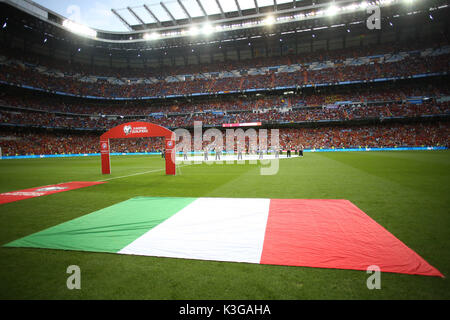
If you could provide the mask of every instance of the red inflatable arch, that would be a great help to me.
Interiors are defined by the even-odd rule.
[[[131,138],[154,137],[165,137],[165,149],[166,175],[175,175],[176,170],[175,161],[175,133],[168,129],[155,124],[144,122],[129,122],[115,127],[100,136],[101,160],[102,170],[102,174],[111,174],[110,155],[110,148],[109,139],[120,138]]]

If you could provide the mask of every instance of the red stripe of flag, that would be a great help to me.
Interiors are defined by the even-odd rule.
[[[378,266],[382,272],[390,272],[444,277],[438,270],[429,264],[416,253],[354,205],[349,200],[318,200],[286,199],[271,199],[268,219],[260,264],[267,264],[361,270],[373,265]]]

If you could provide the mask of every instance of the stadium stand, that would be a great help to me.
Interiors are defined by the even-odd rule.
[[[450,46],[445,34],[431,32],[411,41],[411,34],[389,29],[392,37],[377,36],[375,45],[364,41],[368,30],[359,29],[360,43],[345,47],[346,33],[337,36],[344,39],[341,46],[315,48],[314,41],[308,40],[311,44],[298,52],[301,37],[285,39],[295,46],[296,50],[266,52],[265,56],[252,53],[251,57],[224,58],[214,62],[213,56],[207,61],[175,63],[175,56],[170,64],[162,58],[156,63],[137,65],[136,56],[122,59],[125,64],[113,63],[111,49],[105,63],[96,63],[96,55],[106,53],[74,41],[63,55],[64,39],[55,37],[48,42],[53,44],[44,50],[47,40],[27,47],[25,43],[37,41],[38,37],[30,39],[28,32],[47,35],[39,27],[23,30],[23,21],[29,21],[32,26],[35,18],[28,16],[16,20],[10,19],[3,31],[2,46],[0,50],[0,146],[5,156],[12,155],[98,153],[98,135],[112,127],[126,122],[139,120],[151,122],[171,129],[182,128],[192,129],[194,121],[201,121],[204,126],[220,128],[226,123],[261,122],[263,127],[280,129],[282,147],[302,145],[306,148],[386,147],[405,146],[449,146],[448,124],[450,95],[448,76],[450,69]],[[111,150],[118,152],[146,152],[163,150],[162,140],[155,139],[147,141],[115,141]],[[8,38],[9,30],[14,28],[18,41]],[[91,52],[90,60],[78,58],[86,51]],[[3,4],[5,14],[12,9]]]
[[[344,59],[335,59],[337,55],[328,60],[320,60],[321,54],[311,58],[312,62],[302,64],[276,65],[269,65],[252,70],[258,75],[250,75],[251,62],[242,69],[228,71],[224,69],[214,75],[209,72],[186,75],[173,70],[174,74],[166,77],[148,77],[143,73],[137,78],[131,78],[131,74],[121,74],[120,78],[112,77],[105,79],[96,74],[75,73],[73,67],[66,68],[63,63],[44,65],[34,64],[15,58],[11,55],[0,57],[0,82],[42,89],[69,94],[89,97],[120,98],[165,97],[209,93],[221,93],[229,91],[264,90],[276,88],[294,88],[298,86],[310,85],[335,84],[353,81],[371,81],[396,77],[401,78],[438,73],[444,74],[449,71],[449,61],[450,45],[434,48],[425,47],[419,50],[409,51],[402,51],[396,54],[389,50],[373,59],[369,51],[360,52],[361,56],[353,57],[348,56]]]

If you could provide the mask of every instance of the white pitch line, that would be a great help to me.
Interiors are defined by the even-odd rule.
[[[106,179],[98,180],[97,182],[109,181],[110,180],[116,179],[129,177],[133,176],[140,175],[148,173],[156,172],[165,170],[165,168],[163,168],[159,169],[153,170],[137,173],[124,176],[110,178]],[[184,164],[186,165],[176,166],[179,167],[183,167],[188,165],[190,164]]]

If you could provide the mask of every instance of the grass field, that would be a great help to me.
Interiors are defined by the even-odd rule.
[[[280,160],[280,169],[276,175],[261,176],[259,164],[231,165],[194,164],[182,167],[178,176],[164,176],[163,160],[156,156],[126,156],[112,157],[112,174],[108,177],[100,175],[100,157],[48,159],[0,160],[0,193],[69,181],[94,181],[111,178],[106,184],[0,205],[0,245],[4,244],[30,234],[137,196],[230,197],[348,199],[443,273],[447,278],[382,273],[380,290],[368,290],[365,283],[369,275],[362,271],[276,266],[191,260],[40,249],[8,248],[0,247],[0,299],[450,299],[450,293],[450,213],[449,209],[450,151],[398,151],[394,152],[360,152],[306,153],[305,157]],[[81,290],[68,290],[66,267],[77,264],[81,269]]]

